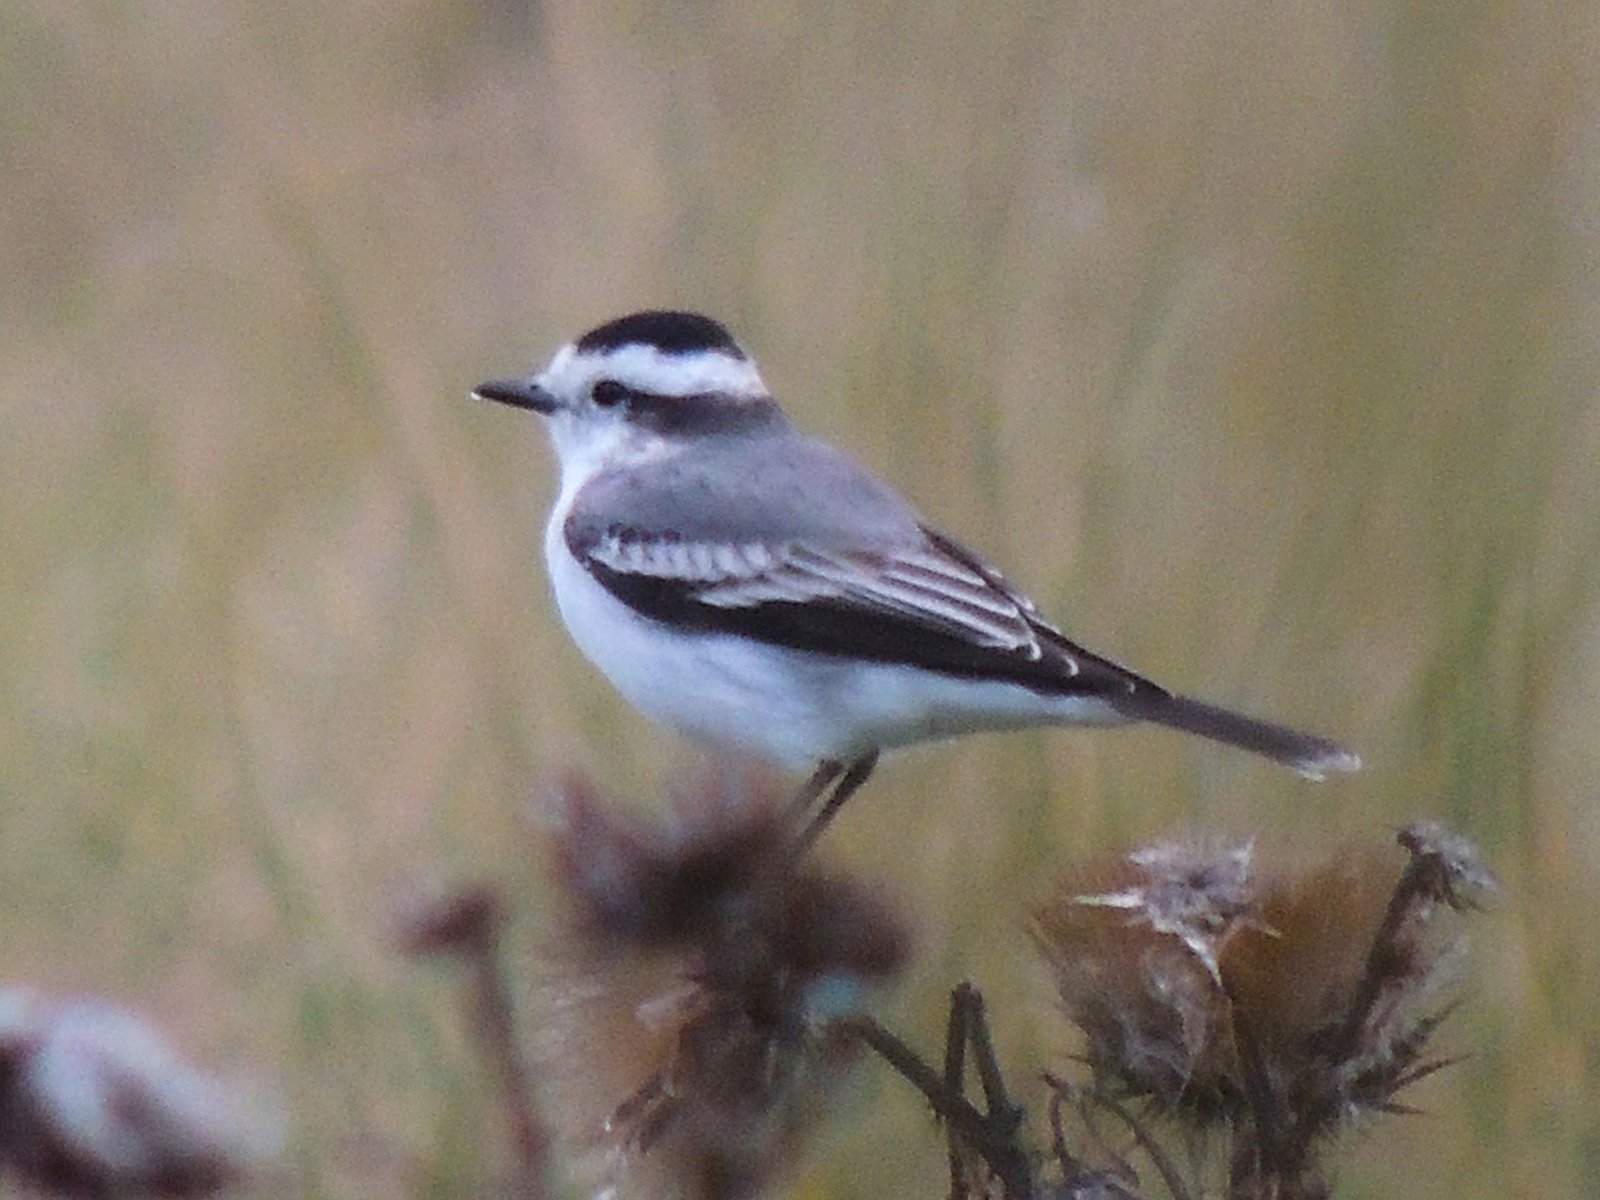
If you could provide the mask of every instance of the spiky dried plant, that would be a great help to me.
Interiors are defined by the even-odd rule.
[[[191,1197],[209,1194],[250,1177],[278,1154],[282,1136],[281,1120],[261,1099],[192,1066],[144,1019],[118,1005],[92,998],[53,999],[24,986],[0,989],[0,1175],[52,1194],[71,1197]]]
[[[559,893],[543,955],[546,979],[535,1019],[551,1117],[570,1141],[593,1150],[590,1165],[619,1195],[719,1199],[752,1196],[784,1171],[830,1084],[853,1054],[853,1042],[829,1031],[830,1021],[859,1007],[868,988],[894,977],[908,956],[907,926],[878,892],[794,857],[795,831],[775,790],[734,784],[725,776],[678,793],[662,821],[622,817],[583,782],[564,788],[551,847]]]
[[[1259,925],[1250,845],[1166,842],[1114,859],[1091,862],[1068,874],[1052,899],[1036,908],[1031,927],[1070,1018],[1086,1034],[1086,1055],[1096,1077],[1110,1093],[1151,1098],[1164,1108],[1209,1121],[1243,1102],[1229,1034],[1227,1003],[1219,982],[1219,960],[1243,929]]]
[[[1109,1102],[1143,1101],[1154,1118],[1170,1118],[1194,1131],[1222,1131],[1230,1147],[1229,1195],[1238,1199],[1310,1200],[1328,1194],[1321,1151],[1355,1118],[1404,1110],[1397,1094],[1449,1061],[1425,1056],[1428,1042],[1453,1005],[1443,995],[1451,981],[1458,935],[1440,921],[1440,913],[1474,908],[1497,886],[1470,843],[1433,823],[1418,823],[1398,835],[1411,860],[1399,871],[1371,849],[1349,848],[1309,871],[1259,873],[1247,846],[1169,843],[1074,872],[1033,916],[1033,932],[1070,1020],[1083,1032],[1095,1093]]]

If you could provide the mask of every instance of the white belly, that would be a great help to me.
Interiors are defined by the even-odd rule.
[[[1012,729],[1051,723],[1116,723],[1123,719],[1098,701],[1047,696],[1013,684],[965,679],[904,667],[810,654],[737,636],[682,632],[635,613],[598,584],[565,548],[559,520],[553,518],[546,535],[546,556],[557,604],[574,641],[630,703],[648,716],[678,731],[720,745],[752,752],[790,769],[805,769],[824,759],[850,761],[865,753],[980,730]]]

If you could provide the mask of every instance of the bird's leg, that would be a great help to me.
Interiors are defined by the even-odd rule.
[[[845,764],[836,760],[824,759],[817,766],[812,774],[796,793],[789,804],[786,815],[790,822],[798,824],[816,801],[845,770]]]
[[[874,770],[879,754],[875,749],[850,764],[819,810],[806,826],[795,842],[792,852],[792,859],[799,860],[817,839],[846,801],[863,786]]]

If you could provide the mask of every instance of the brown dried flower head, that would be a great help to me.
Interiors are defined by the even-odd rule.
[[[1064,879],[1053,898],[1035,909],[1031,928],[1070,1018],[1087,1036],[1086,1056],[1097,1078],[1117,1093],[1153,1097],[1167,1107],[1206,1115],[1221,1111],[1238,1100],[1226,998],[1220,988],[1218,958],[1243,928],[1256,925],[1250,844],[1163,842],[1118,859],[1087,864]]]
[[[1209,1126],[1223,1121],[1240,1134],[1247,1171],[1271,1166],[1281,1177],[1311,1168],[1316,1144],[1359,1114],[1399,1110],[1396,1093],[1443,1064],[1423,1060],[1425,1045],[1450,1006],[1439,998],[1449,980],[1457,933],[1440,926],[1439,913],[1475,907],[1495,886],[1471,844],[1433,823],[1419,823],[1401,832],[1398,841],[1413,857],[1403,869],[1377,848],[1348,847],[1311,871],[1263,873],[1252,869],[1248,846],[1167,843],[1073,873],[1034,915],[1033,930],[1070,1020],[1082,1030],[1097,1086],[1110,1096],[1151,1098],[1161,1111]]]
[[[63,1196],[201,1196],[244,1179],[279,1153],[281,1122],[256,1100],[187,1064],[149,1024],[123,1008],[95,999],[52,1000],[24,987],[0,989],[0,1179],[8,1173],[32,1186]]]
[[[662,821],[622,817],[585,784],[568,785],[551,849],[560,890],[546,948],[539,1051],[553,1091],[551,1113],[568,1139],[598,1151],[598,1170],[620,1195],[738,1197],[758,1192],[786,1165],[825,1088],[843,1063],[843,1050],[823,1030],[828,1021],[859,1006],[867,988],[895,976],[908,954],[906,926],[879,894],[849,880],[789,862],[794,834],[775,791],[709,780],[676,796]]]

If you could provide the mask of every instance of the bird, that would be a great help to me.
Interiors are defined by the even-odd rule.
[[[810,805],[832,787],[811,834],[869,777],[883,751],[975,732],[1057,725],[1153,723],[1255,753],[1313,780],[1359,768],[1360,758],[1333,741],[1183,696],[1074,642],[984,558],[932,525],[899,493],[852,457],[790,423],[751,358],[723,324],[695,311],[645,310],[608,320],[559,348],[542,371],[477,385],[472,396],[543,416],[559,465],[560,487],[545,528],[544,554],[557,608],[576,645],[633,707],[657,722],[713,745],[754,755],[786,770],[812,769],[796,806]]]

